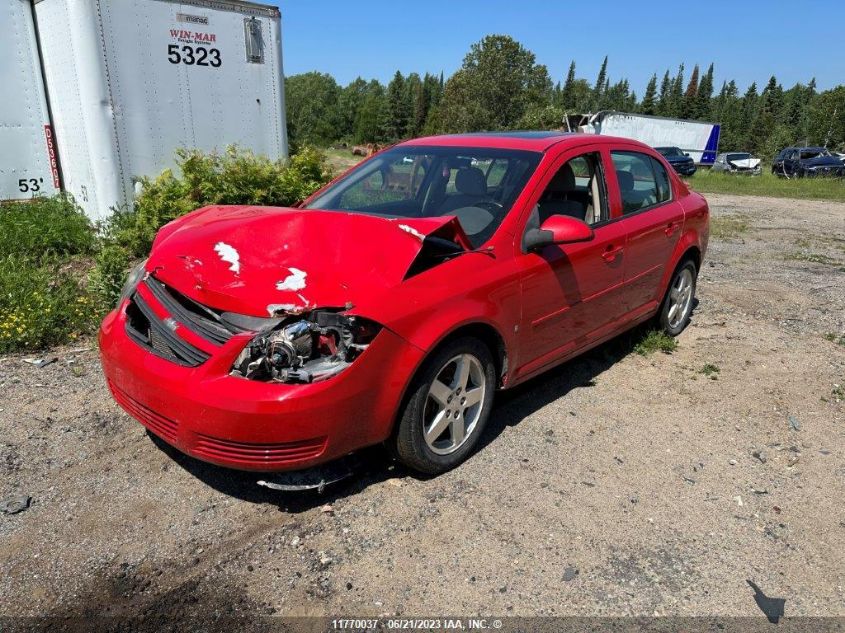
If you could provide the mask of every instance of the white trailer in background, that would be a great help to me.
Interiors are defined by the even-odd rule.
[[[638,140],[652,147],[677,147],[691,156],[696,164],[710,166],[714,163],[718,150],[720,131],[720,124],[609,111],[602,111],[595,114],[568,116],[567,121],[570,131],[618,136]]]
[[[0,101],[0,167],[0,199],[17,196],[18,178],[43,179],[42,192],[56,191],[59,171],[51,171],[44,126],[50,124],[46,108],[49,103],[63,184],[93,220],[107,217],[114,207],[132,207],[138,177],[153,176],[174,164],[174,152],[181,147],[220,151],[232,143],[275,160],[288,157],[282,72],[280,14],[277,7],[236,0],[0,0],[4,33],[0,43],[5,94]],[[7,38],[7,22],[12,25],[12,39]],[[44,101],[41,66],[48,100]],[[16,158],[27,152],[26,163]],[[7,177],[7,163],[14,173]],[[19,163],[9,163],[9,155]]]
[[[41,69],[37,37],[30,0],[0,0],[0,84],[4,93],[0,99],[0,200],[21,200],[40,194],[53,194],[59,191],[60,183],[53,136]]]

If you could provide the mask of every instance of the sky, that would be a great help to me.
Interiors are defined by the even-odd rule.
[[[679,63],[685,62],[687,80],[695,63],[703,69],[714,61],[716,91],[724,80],[735,79],[742,92],[755,80],[761,90],[772,74],[786,87],[815,78],[821,90],[845,83],[845,52],[842,26],[845,21],[845,3],[838,0],[759,1],[743,0],[686,3],[648,0],[639,2],[539,0],[426,0],[422,2],[375,0],[263,0],[281,6],[284,67],[286,76],[314,70],[331,74],[343,86],[358,76],[389,82],[395,71],[443,74],[447,77],[459,67],[471,44],[488,34],[509,34],[537,55],[537,62],[547,66],[554,82],[564,80],[571,60],[575,59],[577,75],[594,82],[604,55],[608,55],[610,82],[627,77],[640,98],[652,73],[676,72]]]

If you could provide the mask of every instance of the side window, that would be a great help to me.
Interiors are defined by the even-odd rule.
[[[629,214],[652,206],[658,203],[659,197],[658,185],[656,180],[651,157],[638,152],[628,151],[612,151],[611,155],[619,186],[622,200],[622,214]]]
[[[538,213],[538,226],[552,215],[564,215],[574,217],[583,221],[589,225],[597,224],[610,218],[606,197],[606,188],[600,153],[589,153],[571,159],[565,163],[552,178],[540,198],[536,209]]]
[[[656,180],[658,194],[657,199],[657,203],[662,203],[670,200],[672,196],[670,180],[667,172],[662,164],[656,159],[652,157],[651,160]]]

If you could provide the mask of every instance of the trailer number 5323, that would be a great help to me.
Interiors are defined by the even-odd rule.
[[[168,61],[172,64],[178,64],[182,63],[187,65],[210,66],[216,68],[220,67],[222,63],[221,55],[219,49],[213,48],[207,48],[203,46],[195,46],[186,45],[180,46],[176,44],[172,44],[168,46]]]

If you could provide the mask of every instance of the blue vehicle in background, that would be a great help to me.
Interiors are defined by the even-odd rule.
[[[680,148],[672,146],[670,147],[655,147],[654,149],[664,156],[677,173],[684,176],[692,176],[696,171],[696,166],[693,160],[687,152],[683,152]]]
[[[833,154],[824,147],[789,147],[782,150],[772,163],[772,173],[780,177],[792,178],[815,177],[840,177],[845,176],[845,166],[839,156]]]

